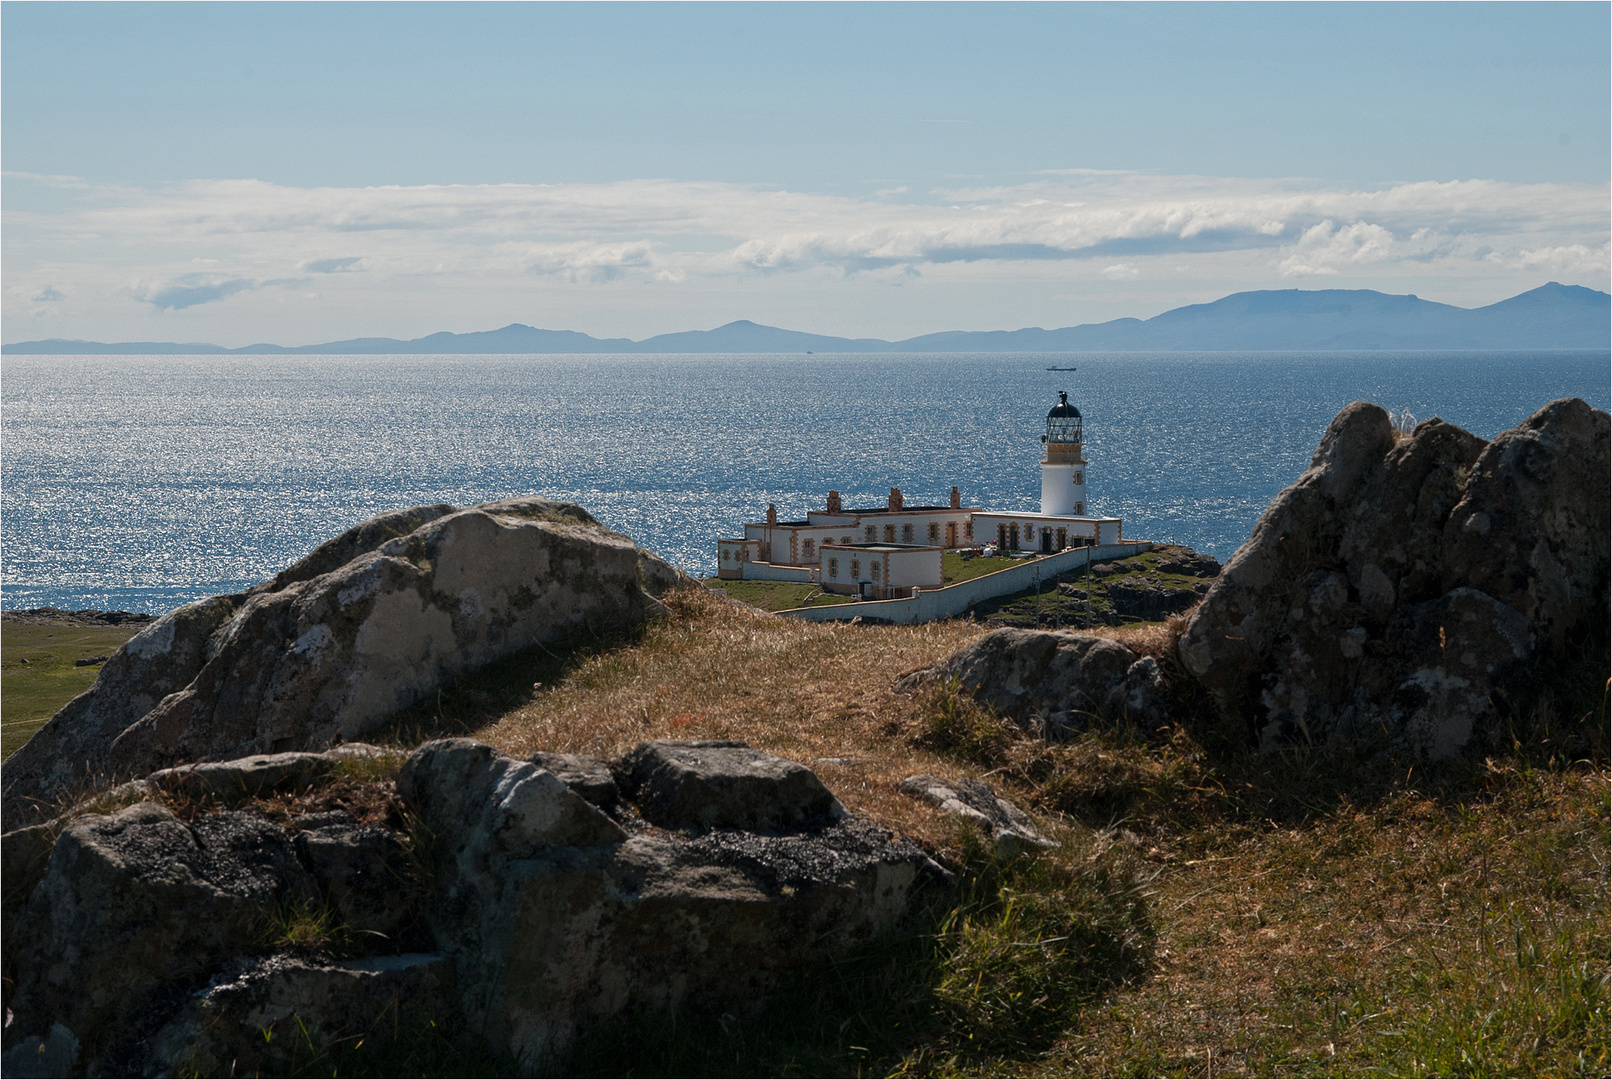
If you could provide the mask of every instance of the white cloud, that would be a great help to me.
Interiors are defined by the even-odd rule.
[[[74,300],[59,317],[112,319],[135,298],[168,318],[197,307],[217,312],[248,304],[268,287],[317,277],[322,304],[373,304],[378,297],[433,293],[450,312],[450,294],[517,295],[536,278],[553,290],[607,283],[721,291],[801,289],[804,275],[842,283],[905,281],[925,270],[923,291],[1000,280],[1008,267],[1031,277],[1124,281],[1194,272],[1203,280],[1224,279],[1228,259],[1238,260],[1239,288],[1321,276],[1375,286],[1424,278],[1516,281],[1516,292],[1552,275],[1607,288],[1609,229],[1606,186],[1560,184],[1517,185],[1491,181],[1414,182],[1361,191],[1305,182],[1071,170],[1018,185],[908,193],[900,202],[711,182],[640,180],[598,184],[385,186],[365,188],[292,188],[254,180],[194,181],[156,189],[90,185],[68,178],[8,177],[8,184],[48,184],[50,210],[22,209],[27,199],[10,198],[4,215],[5,314],[36,314],[41,280]]]

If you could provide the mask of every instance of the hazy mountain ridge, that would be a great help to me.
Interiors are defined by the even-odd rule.
[[[1601,349],[1612,343],[1612,294],[1553,282],[1494,304],[1472,309],[1369,290],[1271,290],[1236,293],[1210,303],[1178,307],[1147,320],[1127,318],[1050,330],[1037,327],[1008,331],[945,331],[894,342],[826,336],[766,326],[742,319],[711,330],[662,334],[637,342],[622,338],[600,339],[579,332],[548,330],[515,323],[496,330],[460,334],[441,332],[416,339],[362,338],[297,347],[258,344],[232,349],[213,345],[148,342],[105,343],[56,339],[15,343],[0,348],[6,354],[422,354],[897,352],[997,352],[1464,349]]]

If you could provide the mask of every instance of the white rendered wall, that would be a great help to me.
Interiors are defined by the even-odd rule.
[[[974,603],[1026,589],[1057,574],[1094,562],[1135,555],[1152,549],[1152,543],[1131,541],[1074,549],[1032,561],[941,589],[925,590],[910,598],[871,601],[785,610],[780,615],[812,621],[842,621],[861,616],[899,623],[919,623],[961,615]]]
[[[1042,470],[1041,514],[1050,517],[1084,516],[1086,495],[1084,482],[1087,463],[1060,462],[1054,463],[1043,462]],[[1077,476],[1081,482],[1075,483]]]

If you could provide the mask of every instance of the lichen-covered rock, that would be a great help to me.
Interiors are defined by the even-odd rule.
[[[967,821],[981,829],[993,841],[999,857],[1010,858],[1035,850],[1056,847],[1056,843],[1042,835],[1031,818],[1010,801],[999,796],[985,781],[969,778],[946,780],[928,775],[915,775],[901,781],[902,790],[923,799],[947,813]]]
[[[429,826],[438,855],[439,879],[430,915],[439,940],[457,965],[460,1009],[468,1025],[533,1069],[558,1067],[582,1024],[636,1006],[663,1010],[686,1004],[749,1012],[790,969],[871,938],[906,916],[916,894],[943,874],[919,850],[860,820],[817,816],[813,829],[764,833],[707,827],[692,836],[637,826],[625,831],[550,773],[467,740],[447,740],[422,746],[400,773],[398,790]],[[510,843],[508,822],[518,809],[541,821],[536,842]],[[663,775],[668,786],[682,780],[711,795],[698,769]],[[657,788],[672,806],[699,805]],[[616,775],[631,775],[630,761],[622,761]]]
[[[1517,428],[1502,433],[1484,449],[1443,529],[1443,588],[1468,586],[1479,589],[1523,614],[1543,642],[1559,648],[1585,623],[1599,619],[1603,628],[1608,604],[1609,518],[1612,512],[1608,486],[1610,416],[1578,399],[1561,399],[1545,406]]]
[[[610,762],[603,759],[581,755],[550,752],[538,752],[526,759],[537,767],[553,774],[578,794],[591,803],[608,812],[619,803],[620,794]]]
[[[360,824],[344,814],[332,814],[336,818],[347,818],[300,830],[294,837],[296,850],[315,885],[322,903],[338,922],[355,933],[372,935],[384,942],[393,942],[416,915],[422,897],[404,844],[394,832],[378,826]]]
[[[73,701],[7,761],[0,775],[8,824],[31,820],[62,794],[93,779],[140,775],[179,762],[312,750],[357,738],[453,678],[523,649],[560,640],[571,633],[635,625],[662,609],[652,594],[686,579],[662,560],[639,551],[629,539],[601,526],[577,505],[518,498],[459,510],[439,505],[384,515],[339,536],[272,580],[247,592],[185,606],[146,628],[108,661],[94,687]]]
[[[1157,661],[1140,655],[1111,639],[1069,632],[1002,629],[991,632],[933,667],[908,675],[896,685],[899,692],[910,692],[927,683],[956,678],[961,688],[995,710],[1052,734],[1083,730],[1095,722],[1129,722],[1148,729],[1168,722],[1168,705]]]
[[[139,1056],[140,1075],[261,1076],[289,1075],[310,1065],[315,1053],[342,1040],[360,1041],[379,1051],[400,1033],[445,1019],[452,1011],[454,975],[451,963],[438,954],[406,954],[337,962],[320,962],[280,955],[251,960],[218,977],[193,996],[147,1041]]]
[[[92,1032],[102,1044],[137,1026],[158,991],[181,985],[253,945],[267,915],[279,905],[309,901],[313,891],[285,831],[258,818],[231,812],[208,815],[187,824],[156,803],[141,803],[108,816],[86,815],[66,824],[56,842],[44,877],[33,890],[5,944],[18,973],[5,1041],[46,1034],[58,1022],[81,1039]]]
[[[744,829],[754,831],[807,828],[844,817],[844,809],[813,772],[806,767],[748,747],[743,741],[658,741],[641,744],[623,760],[624,783],[646,820],[669,829]]]
[[[1309,470],[1276,498],[1190,618],[1177,650],[1184,667],[1216,696],[1225,712],[1250,722],[1264,745],[1361,737],[1445,759],[1497,725],[1496,693],[1526,683],[1541,643],[1559,646],[1583,628],[1605,629],[1608,605],[1608,416],[1576,400],[1555,401],[1490,444],[1440,420],[1424,422],[1407,438],[1397,438],[1383,410],[1360,402],[1343,409],[1326,432]]]

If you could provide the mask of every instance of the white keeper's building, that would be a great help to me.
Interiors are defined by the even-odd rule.
[[[745,525],[743,537],[718,540],[719,578],[815,582],[826,592],[880,599],[910,596],[914,590],[940,588],[942,551],[993,545],[1002,553],[1022,551],[1050,553],[1077,546],[1120,542],[1121,520],[1086,515],[1087,460],[1083,454],[1082,416],[1064,392],[1047,417],[1039,513],[990,511],[963,506],[958,488],[952,488],[948,505],[905,505],[900,489],[892,488],[887,506],[845,510],[837,491],[829,491],[823,511],[809,511],[804,521],[779,521],[775,506],[769,505],[765,521]]]

